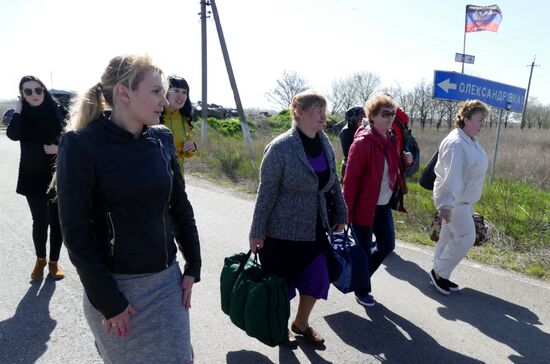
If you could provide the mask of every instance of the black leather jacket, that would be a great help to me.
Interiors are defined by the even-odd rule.
[[[179,169],[171,134],[165,126],[145,127],[138,139],[103,116],[80,130],[67,132],[62,138],[59,146],[57,162],[57,191],[62,231],[71,261],[75,265],[89,300],[107,319],[119,314],[127,307],[128,301],[118,289],[111,273],[137,274],[158,272],[167,268],[175,258],[177,249],[174,238],[185,259],[184,274],[195,277],[196,282],[200,280],[201,261],[199,240],[192,207],[187,197],[184,181]]]

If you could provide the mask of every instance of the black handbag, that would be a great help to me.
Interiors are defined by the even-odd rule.
[[[434,184],[436,177],[434,169],[438,159],[438,151],[436,151],[422,173],[419,179],[419,185],[428,190],[433,190]]]
[[[395,188],[390,199],[389,204],[389,205],[392,210],[407,213],[406,209],[404,207],[404,197],[403,190],[400,185],[396,183]]]
[[[333,233],[330,237],[330,252],[332,253],[329,257],[329,261],[331,261],[334,267],[331,277],[331,283],[339,290],[343,293],[346,293],[358,290],[359,291],[366,289],[370,286],[370,276],[368,268],[368,258],[365,252],[355,239],[350,228],[346,228],[343,232]]]

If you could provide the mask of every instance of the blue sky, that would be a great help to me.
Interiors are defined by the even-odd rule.
[[[271,89],[284,70],[295,70],[320,92],[327,93],[332,81],[358,71],[369,71],[379,75],[384,86],[411,88],[421,80],[432,81],[434,69],[460,72],[461,64],[454,61],[454,53],[463,51],[465,7],[470,1],[446,0],[396,0],[392,1],[350,0],[216,0],[242,102],[245,108],[272,106],[264,95]],[[158,0],[148,3],[132,0],[96,0],[88,2],[65,0],[21,0],[1,2],[0,43],[3,49],[2,66],[0,70],[0,99],[15,98],[20,77],[26,74],[36,75],[49,86],[79,91],[98,82],[101,73],[111,57],[125,53],[149,53],[168,74],[177,73],[189,80],[192,101],[199,101],[201,92],[200,4],[198,0]],[[550,103],[550,9],[547,1],[537,0],[525,1],[474,1],[475,5],[500,5],[503,19],[498,32],[469,32],[466,37],[466,53],[476,56],[475,65],[465,65],[465,73],[526,89],[529,76],[529,66],[536,54],[536,61],[530,94],[545,103]],[[208,22],[208,45],[209,101],[231,107],[234,103],[213,20]]]

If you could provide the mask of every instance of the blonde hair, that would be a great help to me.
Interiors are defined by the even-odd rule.
[[[375,95],[368,100],[366,102],[364,107],[366,115],[370,123],[371,121],[372,123],[371,116],[376,116],[380,112],[382,108],[389,108],[396,109],[397,105],[391,95],[385,93],[379,93]]]
[[[489,113],[489,107],[484,103],[478,100],[468,100],[459,104],[459,109],[456,115],[454,124],[456,128],[462,128],[465,126],[464,119],[466,118],[470,119],[475,114],[479,112],[483,113],[486,118]]]
[[[315,106],[326,108],[327,102],[324,96],[317,92],[313,90],[306,90],[295,95],[292,99],[290,107],[290,112],[292,116],[293,120],[297,120],[298,114],[301,111],[305,111]]]
[[[162,70],[157,66],[153,64],[151,58],[147,55],[126,55],[116,57],[111,60],[101,76],[101,81],[86,91],[75,101],[71,107],[70,129],[80,129],[85,127],[92,121],[97,119],[105,110],[114,108],[117,104],[116,95],[114,91],[118,85],[123,85],[132,90],[136,90],[148,71],[152,71],[163,75]]]

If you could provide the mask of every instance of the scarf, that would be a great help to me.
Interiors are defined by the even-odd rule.
[[[24,101],[21,115],[22,123],[24,126],[23,131],[27,140],[32,140],[38,143],[46,145],[57,143],[62,130],[61,123],[56,110],[57,105],[50,101],[49,103],[46,99],[39,106],[34,107],[25,102]]]
[[[394,191],[396,182],[397,181],[398,167],[399,162],[396,155],[394,147],[390,140],[390,134],[389,129],[384,136],[375,127],[371,126],[370,128],[372,133],[375,138],[381,142],[386,160],[388,164],[388,175],[390,187],[392,191]]]

